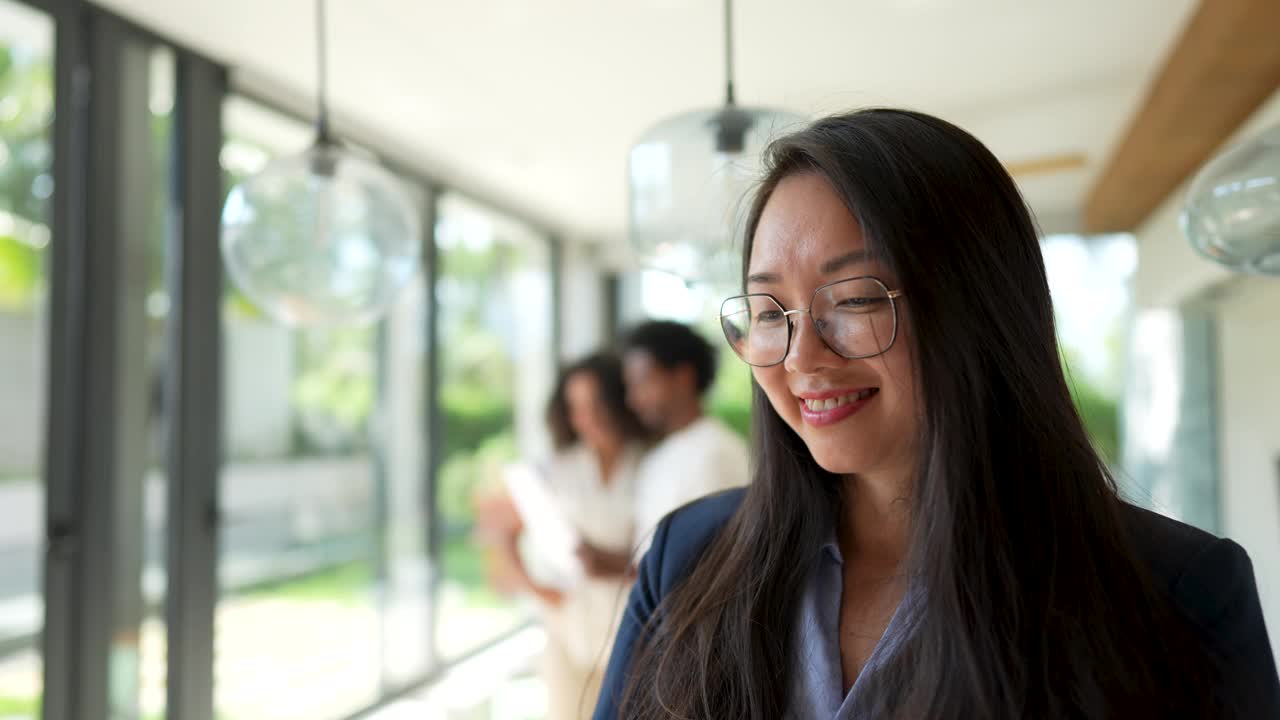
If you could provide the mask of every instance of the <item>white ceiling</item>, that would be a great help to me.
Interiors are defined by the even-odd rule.
[[[397,148],[404,159],[437,177],[512,207],[573,238],[606,239],[622,237],[626,214],[625,157],[632,141],[661,118],[693,108],[717,105],[722,98],[721,2],[669,0],[330,0],[331,93],[338,121],[382,134],[379,146]],[[739,0],[735,6],[738,102],[819,114],[876,104],[907,106],[938,114],[973,131],[1008,163],[1063,152],[1085,152],[1089,167],[1021,181],[1024,192],[1047,230],[1071,228],[1087,191],[1197,3],[1187,0]],[[231,66],[246,85],[287,90],[296,98],[314,91],[313,0],[102,0],[102,5]]]

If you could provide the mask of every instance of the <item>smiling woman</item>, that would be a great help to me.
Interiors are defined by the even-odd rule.
[[[1121,499],[1076,410],[1060,363],[1048,284],[1033,220],[1010,177],[993,155],[970,134],[937,118],[903,110],[872,110],[824,119],[775,143],[747,225],[745,295],[727,300],[721,312],[726,339],[755,375],[753,481],[749,488],[694,503],[664,520],[643,563],[613,655],[596,718],[803,717],[1273,717],[1280,711],[1280,690],[1247,554],[1239,546],[1131,506]]]

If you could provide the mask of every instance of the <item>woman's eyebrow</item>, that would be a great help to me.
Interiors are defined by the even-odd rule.
[[[819,269],[821,273],[825,275],[834,273],[851,265],[862,263],[867,261],[870,255],[866,250],[857,250],[827,261],[822,264]]]
[[[826,276],[852,265],[867,262],[871,256],[866,250],[856,250],[826,261],[819,267],[819,271]],[[753,273],[747,277],[747,284],[774,284],[781,281],[781,274],[771,271],[762,271],[764,272]]]

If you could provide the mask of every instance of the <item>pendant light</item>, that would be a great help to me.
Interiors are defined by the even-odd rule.
[[[721,107],[691,111],[663,120],[644,133],[630,151],[628,166],[629,192],[628,232],[631,245],[642,266],[671,273],[690,283],[737,286],[740,282],[741,252],[740,236],[747,208],[745,198],[760,173],[760,153],[773,137],[801,127],[806,120],[797,114],[765,108],[739,106],[735,98],[733,56],[732,0],[724,0],[725,100]]]
[[[1199,172],[1193,182],[1180,218],[1182,229],[1194,248],[1207,258],[1240,272],[1280,276],[1280,126],[1276,126],[1214,158]]]
[[[376,163],[347,149],[331,132],[326,92],[325,0],[316,0],[318,77],[316,139],[304,152],[271,161],[263,170],[233,187],[223,207],[221,250],[231,278],[246,296],[276,321],[292,326],[362,325],[378,320],[419,268],[421,238],[419,213],[398,178]]]

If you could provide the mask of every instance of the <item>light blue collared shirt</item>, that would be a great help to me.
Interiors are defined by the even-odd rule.
[[[859,699],[875,670],[896,652],[907,635],[903,614],[912,590],[907,591],[857,679],[847,695],[843,691],[843,675],[840,646],[840,612],[843,590],[843,557],[833,537],[822,546],[819,557],[806,583],[800,603],[793,645],[799,672],[792,685],[788,717],[818,720],[864,720],[854,713]]]

